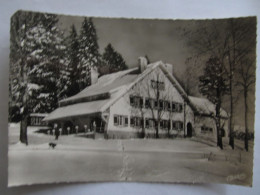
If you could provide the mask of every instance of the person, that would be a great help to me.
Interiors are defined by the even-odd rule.
[[[75,126],[76,134],[78,134],[78,132],[79,126],[77,125]]]
[[[95,139],[96,128],[96,124],[94,120],[93,125],[93,139]]]
[[[87,129],[87,125],[85,123],[84,127],[85,133],[86,134],[88,130]]]
[[[71,134],[70,133],[70,127],[67,127],[67,135]]]
[[[55,140],[58,140],[58,138],[60,134],[60,132],[58,128],[55,128]]]

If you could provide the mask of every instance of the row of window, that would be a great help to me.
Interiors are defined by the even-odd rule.
[[[204,126],[201,127],[201,132],[205,132],[203,133],[209,132],[213,132],[213,128],[208,127]]]
[[[157,125],[157,120],[155,120],[151,118],[145,118],[145,124],[142,117],[130,117],[130,125],[131,127],[135,127],[142,128],[143,125],[145,125],[145,128],[155,128]],[[165,120],[161,120],[160,123],[160,129],[166,129],[179,130],[183,130],[183,122],[181,121]],[[128,125],[128,118],[127,116],[119,115],[114,115],[114,125],[117,126],[127,127]],[[169,125],[173,124],[172,125],[172,126]]]
[[[150,98],[145,98],[145,104],[143,97],[137,96],[130,96],[130,105],[134,107],[141,108],[145,107],[146,108],[158,109],[163,110],[167,110],[173,112],[182,112],[183,110],[183,105],[180,103],[173,102],[165,100],[161,100],[157,101],[156,99]]]

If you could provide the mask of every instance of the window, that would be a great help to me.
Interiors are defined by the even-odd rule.
[[[159,106],[160,110],[163,110],[164,105],[164,101],[163,100],[159,100]]]
[[[165,86],[164,82],[158,82],[159,87],[158,85],[159,90],[165,90]]]
[[[134,107],[143,107],[144,102],[142,97],[138,96],[130,96],[130,105]]]
[[[168,106],[168,111],[171,111],[171,103],[169,102],[167,102]]]
[[[208,127],[204,125],[202,126],[201,127],[201,132],[204,133],[208,133],[208,132],[212,133],[213,132],[213,128]]]
[[[164,82],[159,81],[151,80],[151,87],[155,89],[164,90],[165,90],[165,86]]]
[[[134,97],[132,96],[130,96],[130,105],[133,106],[134,106]]]
[[[154,100],[154,108],[157,109],[158,109],[158,101],[156,100]]]
[[[140,127],[140,129],[143,125],[144,121],[141,117],[135,117],[131,116],[130,121],[130,126],[133,127]]]
[[[163,123],[164,123],[163,126],[164,129],[168,129],[168,120],[164,120]]]
[[[140,127],[141,127],[141,118],[140,117],[136,117],[136,122],[135,126]]]
[[[151,99],[147,98],[145,100],[145,108],[149,108],[151,104],[150,105],[150,100]]]
[[[173,102],[172,105],[172,112],[175,112],[176,110],[176,103]]]
[[[116,125],[117,127],[118,123],[118,116],[116,115],[114,115],[114,125]]]
[[[175,130],[183,130],[183,122],[181,121],[172,121],[172,129]]]
[[[156,88],[156,81],[152,80],[151,81],[151,86],[152,88]]]
[[[128,116],[118,115],[114,115],[114,125],[117,126],[128,126]]]
[[[179,121],[179,130],[183,130],[183,122],[181,121]]]
[[[149,121],[149,128],[154,128],[155,127],[154,120],[152,119],[148,119]]]
[[[164,121],[162,119],[160,122],[160,128],[162,129],[164,125]]]
[[[140,97],[135,96],[134,99],[134,105],[135,107],[139,107],[140,105]]]
[[[182,104],[179,104],[179,112],[182,112],[183,108]]]
[[[182,112],[183,110],[183,105],[180,103],[172,102],[172,112]]]
[[[177,125],[176,121],[172,121],[172,128],[173,130],[177,130]]]
[[[130,125],[131,127],[135,126],[135,119],[136,118],[132,117],[130,119]]]
[[[124,118],[124,126],[128,126],[128,117],[126,115]]]
[[[145,120],[145,127],[148,128],[149,128],[149,119],[147,117]]]
[[[140,97],[140,104],[139,104],[142,109],[143,106],[143,99],[144,98]]]

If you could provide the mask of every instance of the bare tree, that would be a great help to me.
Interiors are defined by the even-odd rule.
[[[159,134],[160,124],[164,115],[166,112],[168,108],[169,100],[169,91],[171,90],[167,90],[165,84],[165,75],[158,68],[154,70],[154,74],[150,73],[149,78],[149,82],[147,83],[146,90],[148,98],[149,98],[147,103],[146,101],[146,105],[150,111],[154,122],[155,128],[155,137],[159,139]],[[169,128],[169,123],[168,126]]]
[[[255,48],[256,26],[256,18],[250,17],[252,18],[242,18],[219,21],[214,20],[207,24],[201,25],[199,20],[197,23],[198,28],[194,29],[196,30],[185,31],[184,35],[188,38],[188,44],[197,52],[199,56],[214,56],[218,58],[224,66],[229,74],[229,94],[230,92],[229,101],[230,108],[229,139],[230,137],[229,143],[232,148],[234,148],[234,139],[233,135],[234,123],[234,108],[236,101],[236,90],[234,84],[234,76],[236,72],[237,63],[238,65],[244,57],[250,55],[251,52],[254,52]]]
[[[146,133],[145,132],[145,126],[144,122],[145,118],[145,113],[148,111],[145,108],[144,104],[144,100],[142,94],[143,89],[144,91],[144,87],[142,83],[140,82],[136,84],[133,91],[131,95],[132,95],[134,99],[132,100],[134,105],[133,109],[131,111],[132,115],[136,116],[140,115],[141,119],[141,138],[144,138]]]
[[[254,60],[244,59],[239,65],[238,70],[239,78],[241,78],[237,81],[237,85],[241,88],[240,89],[243,94],[244,102],[244,107],[245,111],[244,115],[245,131],[245,148],[247,152],[248,150],[248,130],[249,132],[248,123],[248,113],[249,115],[248,101],[249,93],[252,92],[253,87],[254,89],[255,79],[255,62]]]

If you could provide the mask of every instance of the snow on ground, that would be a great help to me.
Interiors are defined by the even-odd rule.
[[[96,140],[88,139],[80,136],[70,135],[60,136],[58,141],[54,141],[54,136],[36,133],[37,128],[33,127],[29,127],[28,132],[28,137],[29,145],[27,146],[19,142],[18,125],[9,125],[9,163],[8,172],[9,176],[8,181],[9,186],[13,186],[37,183],[66,182],[89,181],[87,182],[106,181],[114,181],[179,182],[185,182],[200,183],[209,182],[228,183],[246,185],[251,185],[252,169],[252,152],[246,152],[238,148],[232,150],[225,145],[225,151],[209,145],[213,143],[203,141],[199,139],[161,139],[157,140],[151,139],[111,140],[100,139]],[[54,150],[48,146],[50,142],[58,143]]]

